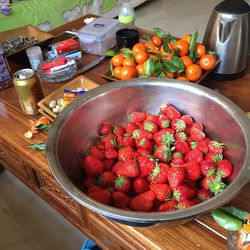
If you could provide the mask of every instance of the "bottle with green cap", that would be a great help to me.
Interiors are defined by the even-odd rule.
[[[135,12],[133,8],[129,2],[124,2],[122,6],[119,13],[118,19],[121,24],[123,28],[127,28],[134,29],[135,27]]]

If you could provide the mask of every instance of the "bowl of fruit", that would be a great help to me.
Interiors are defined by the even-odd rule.
[[[151,79],[135,79],[108,84],[90,91],[69,105],[58,115],[49,132],[48,136],[46,154],[50,168],[55,178],[66,192],[82,205],[111,219],[130,225],[144,226],[164,222],[186,221],[217,208],[228,202],[237,195],[249,179],[250,167],[249,147],[250,143],[250,127],[248,118],[240,108],[228,99],[216,92],[202,86],[169,79],[149,78]]]

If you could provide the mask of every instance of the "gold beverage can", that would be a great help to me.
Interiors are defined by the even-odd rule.
[[[31,69],[27,68],[28,69],[23,69],[18,71],[14,73],[13,78],[13,83],[18,95],[20,104],[22,109],[26,114],[33,115],[38,113],[38,108],[37,103],[44,97],[40,83],[38,78],[35,74],[35,71]]]

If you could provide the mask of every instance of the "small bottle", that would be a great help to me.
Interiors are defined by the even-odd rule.
[[[122,6],[119,13],[118,19],[122,27],[120,28],[125,28],[134,29],[135,27],[135,13],[134,9],[131,5],[131,4],[127,2],[122,5]]]

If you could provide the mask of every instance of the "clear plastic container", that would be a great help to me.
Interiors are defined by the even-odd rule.
[[[96,54],[100,55],[104,53],[103,52],[112,48],[116,45],[116,41],[115,37],[116,33],[120,28],[119,20],[110,18],[105,18],[99,17],[101,18],[97,18],[92,22],[88,24],[79,30],[77,31],[77,35],[79,38],[81,48],[84,52],[92,54]]]

